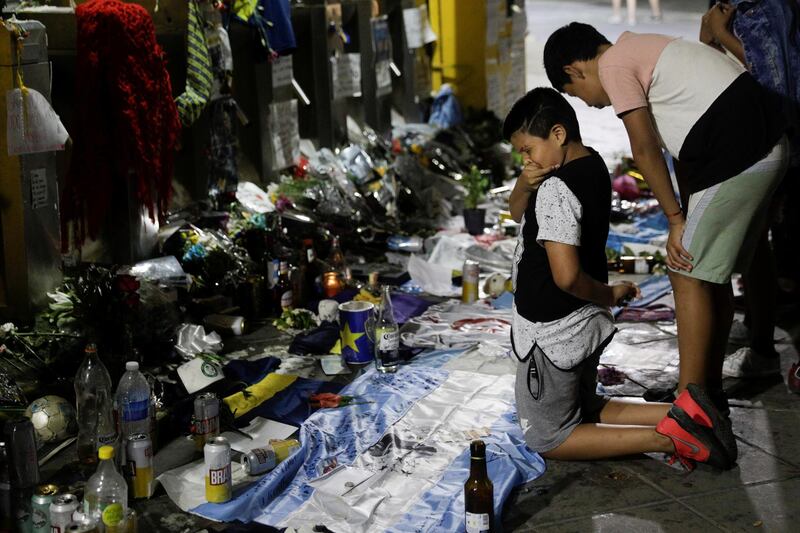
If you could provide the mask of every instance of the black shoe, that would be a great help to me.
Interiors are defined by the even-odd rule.
[[[696,461],[706,463],[718,469],[727,470],[733,467],[733,463],[729,460],[728,455],[724,447],[717,437],[712,429],[696,422],[679,406],[673,404],[668,414],[659,424],[656,429],[660,433],[671,438],[675,446],[677,455]]]
[[[670,408],[668,416],[677,422],[682,429],[697,439],[698,442],[702,443],[704,448],[708,450],[708,457],[704,460],[697,457],[687,456],[688,458],[696,461],[705,463],[721,470],[729,470],[733,467],[733,463],[730,459],[724,445],[720,441],[716,434],[712,429],[701,424],[692,419],[687,412],[675,405]],[[691,444],[685,442],[682,444]]]
[[[689,384],[684,392],[676,399],[674,404],[684,410],[690,418],[700,425],[711,429],[718,441],[722,444],[731,463],[735,463],[738,457],[738,449],[735,437],[732,431],[732,425],[730,419],[719,411],[716,404],[705,390],[695,384]],[[723,393],[722,397],[727,405],[727,400]]]

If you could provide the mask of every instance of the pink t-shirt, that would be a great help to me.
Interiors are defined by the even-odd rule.
[[[600,82],[606,92],[617,115],[635,109],[648,106],[647,98],[656,64],[666,46],[677,38],[658,34],[639,34],[625,31],[614,44],[599,58],[598,65]]]

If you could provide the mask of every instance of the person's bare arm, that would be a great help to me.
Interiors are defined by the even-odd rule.
[[[675,197],[675,193],[650,113],[647,108],[641,107],[625,113],[621,117],[628,133],[633,157],[635,162],[668,218],[670,226],[670,235],[667,246],[667,263],[671,268],[690,271],[692,267],[691,262],[692,258],[682,245],[681,241],[685,224],[685,218]]]
[[[736,8],[728,4],[718,3],[712,7],[703,15],[699,37],[700,41],[713,47],[722,52],[726,50],[730,51],[742,64],[746,65],[745,51],[742,43],[730,29],[731,19],[735,14]]]
[[[622,282],[621,284],[607,285],[596,280],[584,272],[580,265],[578,250],[576,246],[545,240],[544,244],[554,281],[560,289],[580,299],[594,303],[601,306],[610,307],[622,304],[625,300],[638,296],[639,292],[637,286],[629,282]]]
[[[717,42],[730,52],[747,68],[747,64],[745,55],[745,51],[741,41],[727,28],[723,28],[716,37]]]
[[[558,165],[547,168],[541,168],[529,162],[524,168],[515,185],[509,198],[509,210],[513,220],[519,223],[521,220],[529,203],[531,195],[536,191],[541,183],[546,179],[547,175],[557,169]]]

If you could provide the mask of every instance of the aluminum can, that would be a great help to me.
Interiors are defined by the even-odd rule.
[[[37,486],[31,499],[32,521],[32,529],[33,533],[50,533],[50,505],[54,497],[58,492],[58,486],[51,484]]]
[[[300,442],[296,439],[288,439],[284,440],[274,439],[270,439],[269,444],[275,453],[277,463],[284,461],[296,451],[300,449]]]
[[[205,473],[205,491],[207,501],[211,503],[222,503],[230,500],[232,493],[231,466],[231,448],[226,438],[219,436],[208,439],[204,447]]]
[[[72,521],[72,516],[79,506],[77,497],[72,494],[62,494],[54,497],[50,505],[50,521],[52,533],[65,533],[67,527]]]
[[[215,393],[202,393],[194,399],[195,440],[198,449],[202,449],[208,439],[219,435],[219,400]]]
[[[148,498],[152,495],[153,475],[153,455],[152,442],[148,435],[143,433],[129,435],[127,446],[127,462],[126,467],[129,480],[130,493],[134,499]]]
[[[5,440],[9,448],[9,463],[11,487],[18,489],[32,488],[39,484],[39,471],[36,445],[33,425],[29,419],[24,417],[7,422],[5,428]]]
[[[275,452],[271,446],[253,449],[248,453],[241,456],[241,464],[246,474],[252,476],[261,474],[274,469],[277,463]]]
[[[479,296],[479,280],[480,266],[478,262],[467,259],[464,263],[462,270],[462,302],[466,304],[471,304],[477,301]]]

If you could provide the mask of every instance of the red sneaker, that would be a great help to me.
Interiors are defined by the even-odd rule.
[[[689,384],[685,390],[672,403],[680,408],[696,423],[712,430],[716,439],[722,444],[730,462],[735,463],[738,457],[738,449],[735,437],[732,431],[730,419],[722,415],[704,389],[694,384]]]
[[[788,387],[791,392],[800,394],[800,360],[792,365],[789,371],[787,381]]]
[[[670,438],[675,446],[675,452],[678,457],[706,463],[720,469],[729,469],[732,465],[724,448],[715,436],[711,429],[696,422],[680,407],[673,405],[666,417],[660,421],[656,428],[657,432]]]

